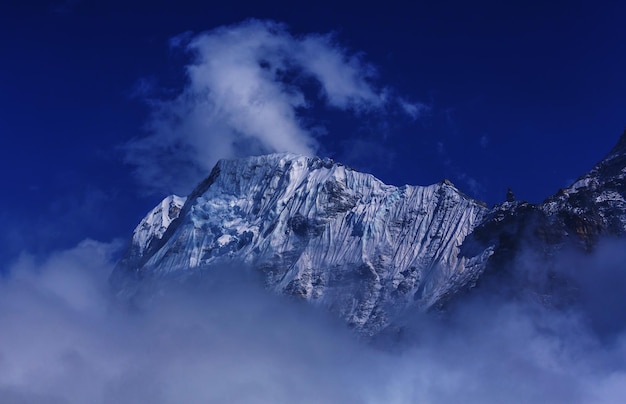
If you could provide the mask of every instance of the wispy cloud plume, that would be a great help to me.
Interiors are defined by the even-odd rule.
[[[481,135],[479,142],[481,147],[481,148],[485,149],[488,147],[489,143],[489,139],[487,135],[485,134]]]
[[[239,24],[222,27],[196,35],[186,33],[171,39],[171,46],[185,50],[193,57],[186,69],[186,84],[182,92],[172,99],[150,99],[152,114],[147,126],[148,134],[129,142],[125,147],[127,161],[136,166],[136,174],[141,183],[153,190],[186,193],[208,172],[218,159],[272,152],[289,151],[310,155],[315,154],[319,144],[315,134],[319,127],[305,123],[306,112],[314,105],[322,105],[358,114],[395,109],[413,118],[419,117],[426,107],[419,103],[412,103],[395,95],[390,89],[375,85],[376,69],[359,55],[339,45],[334,35],[313,34],[301,36],[292,35],[285,25],[271,21],[250,20]]]

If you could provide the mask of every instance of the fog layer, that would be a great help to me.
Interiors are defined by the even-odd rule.
[[[242,268],[224,268],[207,282],[191,286],[174,285],[133,309],[113,301],[107,282],[117,245],[86,240],[71,250],[58,252],[39,263],[27,254],[9,266],[9,276],[0,282],[0,403],[204,403],[211,402],[262,403],[321,402],[356,403],[617,402],[626,395],[626,340],[623,334],[624,314],[623,277],[615,265],[623,261],[623,244],[602,246],[597,255],[573,259],[571,255],[561,261],[569,270],[582,269],[576,279],[584,299],[572,309],[551,310],[531,299],[508,301],[495,294],[474,293],[444,316],[409,313],[404,321],[408,341],[399,346],[381,346],[358,338],[339,321],[327,315],[325,311],[299,301],[269,294]]]

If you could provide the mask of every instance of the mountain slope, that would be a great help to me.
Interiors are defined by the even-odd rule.
[[[621,238],[626,236],[626,131],[612,150],[586,174],[580,177],[571,185],[539,204],[511,201],[495,206],[464,242],[461,255],[470,257],[490,251],[491,255],[484,269],[486,276],[481,276],[481,283],[489,283],[500,288],[509,288],[520,293],[531,292],[558,305],[567,304],[571,299],[572,292],[571,277],[579,274],[565,273],[555,266],[555,258],[565,251],[592,252],[602,238]],[[528,268],[524,273],[524,260],[541,267],[540,271]]]
[[[211,174],[187,199],[178,218],[163,232],[163,226],[141,225],[136,230],[129,251],[116,269],[113,280],[121,294],[135,294],[131,279],[184,278],[209,271],[216,266],[237,263],[254,268],[262,273],[265,283],[270,289],[296,296],[330,308],[357,329],[371,334],[385,326],[399,309],[414,305],[428,308],[478,275],[467,268],[480,269],[489,252],[470,259],[459,257],[459,246],[488,211],[484,204],[465,196],[447,181],[426,187],[398,187],[386,185],[371,175],[357,172],[333,161],[288,154],[275,154],[238,160],[221,160]],[[169,196],[161,205],[161,211],[167,210],[182,200]]]
[[[530,293],[554,304],[567,304],[572,294],[569,275],[554,270],[554,256],[568,248],[591,252],[602,237],[623,237],[626,233],[626,132],[610,153],[588,173],[540,204],[509,200],[488,210],[484,204],[466,196],[447,181],[425,187],[386,185],[371,175],[358,172],[328,159],[310,158],[289,153],[219,161],[209,176],[186,198],[168,197],[144,218],[135,231],[127,252],[110,278],[118,294],[130,299],[161,279],[182,280],[210,274],[216,268],[251,268],[260,275],[268,288],[327,307],[361,332],[372,335],[393,323],[395,317],[410,308],[426,309],[459,300],[459,291],[488,283],[514,294]],[[534,260],[528,273],[521,269],[520,261],[529,256]]]

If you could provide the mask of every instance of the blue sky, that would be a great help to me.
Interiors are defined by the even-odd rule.
[[[170,191],[184,192],[215,158],[286,148],[329,156],[378,177],[387,183],[425,185],[449,178],[463,191],[490,204],[503,200],[507,187],[512,187],[518,198],[539,202],[591,168],[612,147],[626,126],[626,23],[626,5],[619,2],[521,2],[514,5],[497,2],[408,2],[355,6],[344,3],[240,2],[218,5],[213,2],[163,1],[150,3],[75,1],[4,4],[0,5],[0,157],[3,195],[0,216],[3,224],[0,257],[15,258],[22,250],[37,254],[70,247],[87,237],[105,241],[128,237],[142,216]],[[269,106],[255,122],[256,110],[231,103],[221,109],[209,109],[210,121],[202,113],[227,97],[216,88],[252,60],[256,63],[249,82],[235,78],[232,82],[240,90],[260,85]],[[193,128],[171,124],[166,115],[199,119]],[[248,127],[252,124],[278,128],[275,135]],[[241,45],[266,34],[267,41],[246,47]],[[194,102],[208,89],[208,104]],[[199,73],[194,82],[188,66],[196,66]],[[215,62],[228,68],[209,67]],[[204,135],[198,128],[210,128]]]

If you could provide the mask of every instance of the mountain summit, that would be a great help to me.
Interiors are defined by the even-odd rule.
[[[371,175],[358,172],[329,159],[311,158],[293,154],[273,154],[264,156],[219,161],[210,174],[186,199],[170,196],[149,213],[136,229],[129,250],[118,266],[113,276],[122,294],[134,293],[128,275],[142,280],[169,277],[181,279],[210,271],[216,266],[239,264],[253,267],[262,273],[266,285],[273,290],[293,295],[330,308],[357,329],[371,334],[383,328],[398,310],[408,306],[430,307],[476,276],[467,269],[477,267],[475,262],[459,256],[459,249],[465,238],[489,211],[484,204],[466,196],[447,181],[425,187],[411,186],[396,187],[385,184]]]
[[[389,186],[369,174],[360,173],[335,161],[286,153],[219,161],[205,180],[188,197],[169,196],[147,215],[136,228],[128,250],[110,278],[118,294],[128,298],[140,293],[155,281],[166,278],[179,280],[208,275],[218,267],[248,267],[260,274],[269,289],[297,297],[328,308],[360,332],[372,335],[393,323],[395,317],[412,307],[424,310],[443,304],[460,290],[472,287],[482,276],[513,260],[524,242],[544,254],[568,243],[589,249],[604,235],[626,235],[626,139],[626,133],[608,156],[573,184],[541,204],[510,200],[490,209],[483,203],[466,196],[447,180],[430,186]]]

